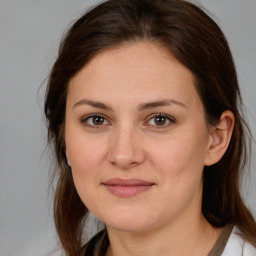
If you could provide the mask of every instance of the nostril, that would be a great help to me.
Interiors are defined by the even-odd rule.
[[[126,167],[130,167],[135,166],[139,163],[137,162],[127,162],[121,161],[123,162],[117,161],[110,161],[111,164],[117,166]]]
[[[112,166],[116,166],[122,169],[127,169],[137,166],[139,163],[139,161],[133,161],[135,160],[129,157],[122,157],[118,156],[120,157],[114,157],[108,162],[110,162]]]

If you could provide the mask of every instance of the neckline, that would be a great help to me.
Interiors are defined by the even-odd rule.
[[[105,256],[109,243],[109,241],[106,229],[105,229],[101,231],[92,239],[87,244],[84,249],[82,255],[89,256],[89,255],[98,256]],[[224,228],[221,234],[216,242],[214,246],[207,256],[221,256],[224,250],[234,226],[231,224],[227,224]]]
[[[214,246],[210,252],[207,256],[221,256],[229,239],[230,235],[231,234],[233,229],[233,225],[231,224],[229,224],[225,226],[221,234],[216,242]]]

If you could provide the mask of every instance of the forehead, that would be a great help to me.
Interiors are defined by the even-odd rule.
[[[71,80],[69,86],[69,94],[77,100],[84,96],[98,99],[104,96],[104,100],[109,101],[120,99],[124,100],[130,98],[140,101],[143,99],[149,100],[153,100],[158,97],[163,98],[163,96],[175,97],[178,100],[188,102],[198,100],[198,96],[194,86],[194,78],[192,73],[184,66],[180,63],[163,47],[156,44],[145,42],[139,42],[137,43],[132,43],[109,49],[102,51],[89,61]]]

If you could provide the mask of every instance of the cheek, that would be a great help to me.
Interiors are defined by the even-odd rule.
[[[193,179],[194,176],[197,180],[201,178],[202,172],[204,165],[204,160],[207,152],[208,144],[208,134],[207,129],[200,129],[201,133],[196,133],[197,129],[190,128],[176,134],[172,134],[168,139],[160,141],[156,141],[150,145],[148,142],[147,148],[149,148],[150,155],[149,159],[154,167],[158,172],[160,176],[164,175],[167,179],[170,178],[172,179],[174,183],[184,179],[185,180]]]
[[[150,147],[151,153],[149,158],[153,167],[158,176],[162,189],[163,189],[161,194],[166,204],[171,206],[167,209],[164,209],[166,213],[167,217],[171,214],[179,213],[184,208],[191,204],[191,202],[197,202],[196,204],[199,208],[201,198],[202,188],[202,175],[204,164],[204,159],[207,147],[207,133],[198,135],[190,130],[179,136],[172,136],[173,139],[160,142],[153,147]]]
[[[84,132],[74,131],[71,129],[66,129],[66,142],[67,152],[71,165],[72,173],[74,181],[76,188],[82,199],[84,201],[85,195],[90,195],[92,190],[92,186],[98,185],[100,181],[99,174],[101,166],[106,156],[106,144],[102,138],[100,139],[90,138],[90,136],[86,136]]]
[[[81,199],[85,205],[89,208],[97,208],[97,201],[99,198],[98,192],[96,188],[98,188],[101,180],[100,172],[102,164],[105,158],[105,153],[106,151],[102,143],[92,142],[88,139],[84,141],[75,139],[70,143],[69,143],[67,148],[69,152],[71,162],[71,166],[74,183],[77,191]]]
[[[97,166],[103,161],[106,154],[106,142],[104,142],[104,138],[91,138],[91,136],[86,136],[85,132],[76,132],[75,134],[71,131],[66,131],[66,141],[67,153],[69,156],[72,168],[73,169],[78,172],[86,173],[88,171],[97,169]]]
[[[204,141],[199,140],[197,141],[193,139],[182,137],[184,138],[174,139],[168,142],[167,140],[164,144],[158,145],[161,147],[157,147],[152,148],[152,154],[151,160],[152,158],[156,165],[161,166],[166,166],[166,164],[179,167],[184,166],[190,167],[197,163],[201,165],[203,164],[206,151],[206,146]]]

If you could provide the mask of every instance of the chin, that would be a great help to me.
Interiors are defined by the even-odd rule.
[[[120,223],[114,222],[115,223],[106,224],[106,227],[109,228],[117,230],[123,232],[130,232],[137,233],[145,231],[150,229],[150,225],[147,225],[143,223],[133,223],[131,220],[130,222],[123,223],[125,222]]]
[[[137,211],[131,212],[126,211],[126,212],[109,213],[106,217],[106,214],[103,219],[102,217],[101,220],[105,223],[106,227],[109,227],[120,231],[127,232],[138,232],[146,230],[150,228],[153,224],[153,222],[152,217],[147,214],[140,213],[137,209]]]

